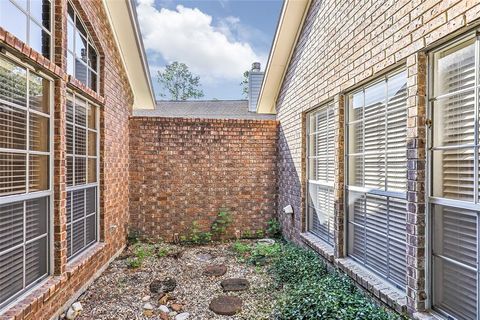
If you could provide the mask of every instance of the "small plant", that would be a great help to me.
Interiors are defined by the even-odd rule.
[[[158,248],[157,253],[157,257],[161,258],[167,256],[170,250],[167,248]]]
[[[280,222],[275,218],[273,218],[269,220],[267,224],[267,233],[270,237],[275,238],[280,238],[281,236],[281,227]]]
[[[232,220],[231,214],[226,210],[221,210],[218,214],[216,218],[211,227],[211,233],[213,237],[213,238],[218,239],[225,235],[228,227],[231,224]]]
[[[256,231],[256,237],[259,238],[263,238],[265,236],[265,232],[262,230],[260,229]]]
[[[188,234],[180,237],[180,241],[182,244],[193,245],[198,245],[205,244],[211,242],[212,238],[212,234],[209,232],[205,232],[201,231],[197,221],[193,221],[192,226]]]
[[[264,265],[268,263],[277,257],[281,252],[281,245],[277,243],[273,244],[258,243],[252,248],[250,256],[247,261],[251,264],[256,265]]]
[[[234,252],[238,254],[243,255],[251,252],[251,246],[247,244],[243,243],[239,241],[237,241],[233,243],[231,247]]]
[[[143,261],[136,257],[131,257],[127,259],[127,266],[131,269],[135,269],[141,267]]]
[[[133,230],[129,230],[127,237],[127,244],[128,246],[133,245],[138,243],[139,241],[140,234],[138,230],[131,229]]]
[[[250,230],[245,230],[243,233],[243,238],[248,239],[253,239],[254,237],[254,235],[252,231]]]
[[[148,244],[137,243],[132,246],[132,250],[133,256],[127,259],[127,263],[128,267],[133,269],[141,267],[141,266],[146,258],[152,256],[154,251],[154,246],[149,244]]]

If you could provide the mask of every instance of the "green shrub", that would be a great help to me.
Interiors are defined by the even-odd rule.
[[[328,272],[326,266],[315,253],[287,243],[282,248],[281,252],[273,262],[270,269],[278,283],[284,288],[278,296],[273,314],[275,320],[289,320],[300,319],[304,320],[317,319],[333,320],[348,319],[388,320],[403,319],[400,315],[388,311],[376,305],[356,288],[348,277],[338,272]]]
[[[189,245],[200,245],[210,243],[212,239],[212,234],[209,232],[204,232],[200,230],[199,226],[197,221],[193,221],[192,226],[189,231],[187,235],[183,236],[181,236],[180,241],[182,244]]]
[[[275,238],[280,238],[281,236],[281,227],[280,222],[275,218],[273,218],[269,220],[267,224],[267,233],[270,237]]]
[[[216,239],[219,239],[226,234],[226,231],[229,225],[231,224],[232,220],[231,214],[226,210],[221,210],[218,214],[215,221],[213,223],[211,227],[211,232],[212,236]]]

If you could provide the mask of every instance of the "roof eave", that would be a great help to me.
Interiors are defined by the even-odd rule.
[[[304,21],[312,0],[285,0],[283,6],[281,15],[278,23],[276,32],[265,71],[265,76],[262,85],[257,105],[257,113],[275,114],[275,105],[287,68],[289,64],[304,22]]]
[[[107,13],[108,18],[114,34],[115,41],[120,52],[122,62],[126,71],[129,82],[133,92],[134,98],[133,109],[155,109],[155,97],[149,69],[138,21],[135,6],[132,0],[119,0],[115,1],[107,0],[102,0]]]

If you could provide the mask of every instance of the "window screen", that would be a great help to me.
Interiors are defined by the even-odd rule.
[[[478,242],[479,185],[478,178],[479,155],[478,126],[478,80],[476,76],[479,58],[476,39],[470,38],[432,53],[433,67],[431,79],[430,105],[433,123],[431,130],[430,169],[432,180],[430,200],[431,225],[433,238],[432,256],[433,308],[446,315],[459,319],[479,319],[478,304],[478,259],[479,255]]]
[[[407,117],[406,102],[406,71],[401,71],[389,75],[347,96],[347,157],[348,241],[348,255],[383,277],[404,291],[406,282],[406,203],[405,199],[406,181],[406,121]]]
[[[307,169],[308,179],[307,212],[307,222],[308,230],[329,244],[333,246],[334,242],[334,200],[333,196],[334,178],[334,150],[335,146],[334,142],[335,136],[334,105],[326,105],[307,115]]]
[[[0,26],[13,34],[19,39],[47,58],[50,58],[51,38],[52,40],[51,29],[51,9],[52,5],[50,0],[0,0]]]
[[[49,174],[51,158],[50,144],[51,140],[50,119],[50,82],[27,69],[0,56],[0,308],[48,275],[49,269],[49,209],[51,193]]]
[[[98,88],[98,54],[91,37],[87,33],[85,26],[69,1],[68,4],[67,35],[67,73],[71,75],[96,92]]]
[[[66,175],[67,185],[67,231],[68,257],[72,258],[97,241],[98,215],[98,206],[97,202],[98,184],[97,174],[98,170],[98,122],[97,107],[86,100],[70,92],[67,98],[67,137],[67,171]]]

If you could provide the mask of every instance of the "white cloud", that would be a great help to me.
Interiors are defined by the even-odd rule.
[[[266,57],[256,53],[248,42],[246,42],[248,29],[242,28],[238,18],[230,17],[220,21],[218,26],[212,26],[212,17],[195,8],[189,8],[179,5],[173,10],[163,8],[159,10],[155,8],[153,0],[140,0],[137,9],[141,28],[146,49],[150,52],[160,54],[167,62],[178,61],[188,65],[193,73],[200,75],[202,81],[211,83],[226,80],[241,79],[243,72],[250,68],[252,62],[256,61],[265,62]]]

